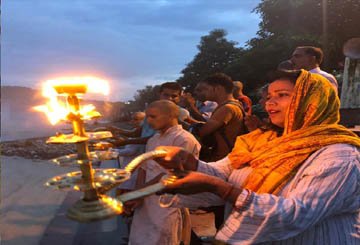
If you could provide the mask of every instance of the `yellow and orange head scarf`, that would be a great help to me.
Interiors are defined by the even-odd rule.
[[[340,102],[336,92],[327,80],[319,75],[302,70],[296,82],[292,99],[285,120],[285,125],[283,135],[278,137],[276,132],[273,130],[264,131],[260,129],[254,131],[246,135],[238,137],[232,151],[228,156],[234,168],[240,168],[244,166],[250,165],[253,169],[244,184],[243,187],[259,193],[277,193],[297,171],[299,166],[314,152],[325,146],[338,143],[344,143],[354,145],[360,147],[360,138],[344,127],[338,124],[340,117],[339,110]]]

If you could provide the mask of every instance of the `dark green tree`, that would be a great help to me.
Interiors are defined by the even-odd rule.
[[[263,84],[266,78],[268,71],[275,69],[280,62],[289,58],[296,46],[303,46],[308,45],[321,47],[325,53],[325,69],[331,71],[338,69],[342,70],[341,64],[344,59],[342,52],[342,46],[349,38],[360,36],[360,30],[357,26],[360,21],[360,2],[355,0],[264,0],[253,10],[260,15],[262,20],[259,25],[259,29],[257,36],[247,42],[247,46],[242,55],[242,56],[225,69],[226,72],[233,74],[233,78],[239,79],[246,83],[245,90],[249,93],[255,88]]]
[[[194,88],[197,83],[203,78],[212,74],[216,72],[224,72],[227,67],[240,57],[242,49],[235,47],[237,43],[233,41],[229,41],[225,38],[227,34],[225,30],[221,29],[216,29],[211,31],[208,35],[201,37],[200,45],[197,45],[199,52],[189,64],[187,64],[186,68],[181,71],[182,75],[177,81],[184,86],[190,89]]]
[[[258,37],[249,42],[250,48],[258,48],[258,43],[270,40],[276,40],[280,41],[282,39],[286,47],[294,47],[300,43],[305,44],[321,46],[325,53],[326,68],[331,70],[339,68],[339,62],[343,61],[342,47],[347,40],[351,38],[360,36],[360,29],[358,26],[360,22],[360,0],[267,0],[263,0],[254,10],[261,15],[262,20],[260,24],[260,29],[258,33]]]
[[[277,36],[271,36],[264,38],[254,38],[248,42],[248,48],[243,52],[242,56],[225,69],[225,73],[232,74],[232,79],[242,81],[244,84],[245,93],[252,93],[253,90],[263,85],[266,81],[268,72],[276,69],[279,63],[289,58],[295,47],[299,45],[316,45],[316,40],[310,40],[310,38],[301,37],[292,39],[290,40],[282,35]]]
[[[289,58],[296,46],[305,45],[319,46],[325,51],[325,70],[331,71],[336,70],[342,70],[341,64],[344,59],[341,48],[348,39],[360,36],[360,0],[262,0],[254,11],[260,15],[262,20],[259,25],[257,36],[248,41],[246,47],[242,48],[236,47],[237,42],[226,40],[226,31],[222,29],[214,29],[207,35],[202,37],[198,46],[198,52],[190,63],[181,71],[182,75],[177,81],[191,90],[203,78],[216,72],[223,72],[229,75],[235,80],[243,81],[246,94],[253,95],[256,88],[264,84],[268,72],[276,68],[280,62]],[[143,107],[147,101],[153,98],[154,94],[148,87],[143,90],[139,90],[135,98],[136,105]]]
[[[148,85],[143,89],[139,89],[134,96],[134,100],[133,101],[129,101],[129,103],[127,106],[127,110],[132,111],[144,111],[147,104],[148,104],[158,99],[159,95],[159,85],[152,86]]]

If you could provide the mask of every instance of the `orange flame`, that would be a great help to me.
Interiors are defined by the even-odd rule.
[[[112,198],[108,196],[103,195],[103,196],[100,197],[103,202],[110,206],[112,210],[116,212],[117,214],[121,214],[123,211],[123,206],[121,202],[114,198]]]
[[[63,102],[58,98],[61,96],[67,96],[72,95],[81,96],[87,92],[97,93],[101,93],[105,95],[109,94],[109,86],[107,81],[99,78],[93,77],[87,76],[89,77],[68,77],[58,78],[46,81],[43,85],[42,93],[44,97],[48,98],[48,102],[44,105],[33,107],[37,111],[44,112],[47,116],[51,124],[54,125],[58,122],[62,120],[66,120],[70,113],[77,115],[83,120],[87,120],[95,117],[99,117],[100,113],[96,112],[94,106],[90,104],[82,106],[80,106],[79,111],[74,111],[68,104],[65,100]]]

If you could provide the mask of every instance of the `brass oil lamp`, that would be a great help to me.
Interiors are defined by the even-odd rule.
[[[85,132],[84,120],[90,120],[101,116],[99,112],[95,111],[94,107],[90,105],[82,107],[79,98],[86,93],[93,87],[98,87],[93,90],[98,92],[107,87],[106,81],[90,77],[84,78],[79,78],[51,80],[48,81],[43,91],[47,91],[44,95],[48,97],[50,102],[46,105],[35,107],[36,110],[46,112],[51,122],[54,124],[61,120],[71,121],[72,125],[73,134],[58,134],[48,139],[46,143],[53,144],[75,144],[77,153],[55,158],[50,161],[61,166],[78,166],[80,170],[53,177],[46,182],[46,186],[61,190],[69,190],[80,191],[84,193],[83,198],[75,203],[67,212],[67,216],[71,219],[81,222],[89,222],[109,218],[123,213],[123,204],[127,201],[152,194],[162,189],[169,183],[175,181],[177,177],[172,175],[167,175],[158,183],[136,191],[126,193],[115,198],[109,196],[106,193],[130,178],[133,171],[143,162],[148,159],[164,156],[167,153],[163,151],[154,151],[143,154],[137,157],[124,169],[110,168],[112,169],[97,169],[93,168],[93,163],[99,161],[116,159],[119,155],[112,149],[89,152],[89,141],[93,142],[112,137],[112,133],[108,131],[94,132]],[[59,97],[64,97],[66,102],[62,104],[56,99]]]

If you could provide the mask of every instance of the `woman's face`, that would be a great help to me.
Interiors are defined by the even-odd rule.
[[[271,123],[279,127],[283,128],[284,126],[285,118],[287,110],[290,104],[293,93],[294,87],[295,86],[291,81],[283,79],[278,79],[280,80],[276,80],[269,85],[267,99],[265,104],[265,108],[269,116]]]

